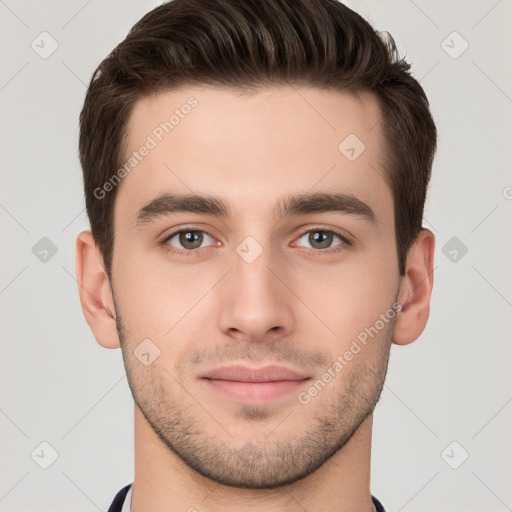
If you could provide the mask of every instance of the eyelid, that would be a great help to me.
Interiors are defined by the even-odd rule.
[[[298,235],[297,234],[297,238],[300,238],[306,234],[312,231],[322,231],[334,234],[338,236],[347,243],[350,244],[352,243],[350,237],[344,233],[346,232],[340,228],[331,228],[327,226],[315,225],[315,226],[307,228]]]
[[[339,246],[349,246],[353,244],[350,238],[341,232],[345,231],[340,228],[330,228],[326,226],[318,225],[314,225],[314,226],[306,228],[297,235],[296,234],[295,239],[299,239],[309,232],[320,231],[331,233],[339,237],[342,241],[342,243],[330,248],[325,249],[303,248],[312,253],[320,254],[323,253],[329,254],[342,249],[335,249]],[[158,243],[167,247],[169,251],[178,254],[183,254],[192,255],[196,253],[201,249],[205,249],[212,248],[212,245],[196,249],[181,249],[168,245],[169,240],[182,232],[193,231],[205,233],[213,239],[215,238],[209,231],[196,225],[184,225],[168,234]]]
[[[166,234],[160,241],[159,243],[165,246],[168,245],[168,242],[177,235],[183,232],[199,232],[204,233],[211,238],[215,240],[215,236],[214,236],[207,230],[198,226],[194,225],[186,225],[174,230],[170,234]],[[173,251],[182,252],[193,253],[198,251],[199,249],[188,250],[176,248],[171,245]],[[211,245],[207,247],[212,247]],[[205,247],[200,249],[205,249]]]

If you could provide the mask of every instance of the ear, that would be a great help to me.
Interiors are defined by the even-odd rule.
[[[78,236],[76,242],[76,269],[79,295],[83,314],[98,343],[105,348],[116,348],[121,347],[116,327],[114,304],[107,273],[105,269],[102,255],[90,231],[83,231]]]
[[[419,337],[425,328],[429,316],[430,306],[430,300],[433,284],[433,266],[435,242],[435,235],[429,230],[423,227],[408,252],[405,273],[402,279],[399,295],[399,302],[402,307],[398,314],[393,334],[393,344],[404,345],[411,343]]]

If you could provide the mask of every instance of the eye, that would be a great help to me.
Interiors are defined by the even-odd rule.
[[[186,227],[176,231],[166,237],[160,242],[168,251],[181,256],[194,256],[199,249],[214,246],[211,242],[215,240],[210,234],[203,230],[192,227],[188,228]],[[338,232],[320,227],[303,232],[298,241],[307,237],[307,242],[313,246],[307,252],[312,255],[319,255],[327,253],[338,252],[351,245],[351,241]],[[333,240],[337,238],[341,241],[333,246],[332,247]],[[211,240],[209,245],[203,246],[204,241],[208,242],[208,238]]]
[[[303,233],[298,240],[307,237],[306,241],[312,245],[311,254],[318,254],[318,251],[323,252],[335,252],[341,250],[347,245],[351,245],[349,240],[340,233],[334,231],[321,228],[314,228],[316,229],[309,230]],[[337,237],[342,241],[335,245],[336,249],[331,248],[333,239]]]
[[[192,229],[183,229],[173,233],[165,238],[162,242],[162,244],[173,247],[172,251],[177,253],[191,255],[196,250],[201,248],[201,246],[205,239],[205,234],[207,238],[214,239],[209,234],[202,230]],[[178,246],[171,243],[174,239]]]

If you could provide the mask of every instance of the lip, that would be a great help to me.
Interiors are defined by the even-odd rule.
[[[209,390],[240,403],[250,403],[255,404],[278,398],[295,392],[312,378],[309,376],[287,368],[273,365],[255,369],[237,365],[217,368],[201,376],[201,380],[205,383]]]
[[[301,381],[309,378],[309,376],[289,369],[281,366],[273,365],[266,366],[261,368],[255,369],[240,365],[227,366],[214,369],[200,377],[208,379],[254,383],[260,383],[280,381]]]

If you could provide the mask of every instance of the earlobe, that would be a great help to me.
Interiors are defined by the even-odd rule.
[[[397,318],[393,334],[393,344],[404,345],[411,343],[419,337],[425,328],[429,316],[430,306],[430,300],[433,284],[433,266],[435,242],[435,236],[430,230],[423,228],[412,245],[408,253],[406,265],[405,274],[402,279],[399,296],[399,302],[402,306]]]
[[[99,344],[106,348],[119,348],[120,344],[116,326],[114,304],[107,273],[104,268],[102,255],[90,231],[83,231],[78,236],[76,242],[76,271],[80,301],[85,318]]]

